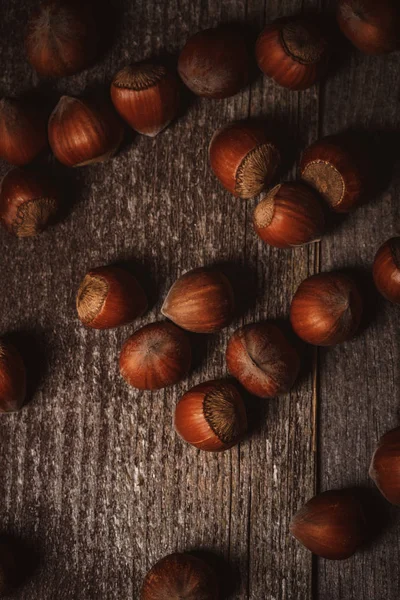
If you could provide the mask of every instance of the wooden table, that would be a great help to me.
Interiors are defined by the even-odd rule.
[[[398,424],[400,363],[398,338],[400,326],[399,310],[378,298],[372,286],[370,269],[377,246],[399,230],[399,169],[370,203],[339,223],[318,245],[283,252],[264,246],[252,232],[251,215],[256,201],[241,201],[224,192],[208,168],[207,145],[216,127],[233,119],[264,115],[275,124],[296,158],[303,147],[323,135],[351,127],[366,132],[368,143],[377,145],[380,162],[391,170],[398,158],[400,134],[399,85],[399,54],[369,59],[346,46],[326,83],[303,93],[292,93],[259,76],[252,87],[224,101],[194,100],[184,116],[155,140],[133,135],[116,158],[101,165],[63,172],[68,206],[62,222],[36,239],[18,240],[0,232],[0,333],[10,333],[26,357],[31,375],[32,402],[21,413],[0,418],[0,438],[2,462],[0,528],[29,546],[40,560],[29,581],[12,597],[24,600],[82,600],[137,599],[142,578],[149,567],[163,555],[178,550],[209,551],[230,565],[231,598],[243,600],[397,600],[400,586],[398,512],[378,499],[374,517],[385,516],[388,525],[380,537],[344,564],[315,559],[287,534],[291,515],[318,490],[354,485],[373,489],[368,477],[369,460],[379,435]],[[225,375],[224,349],[229,335],[239,324],[266,318],[286,318],[293,293],[301,281],[313,272],[335,268],[352,269],[363,283],[369,306],[364,331],[353,341],[306,358],[303,377],[290,394],[270,401],[254,403],[256,424],[251,435],[238,447],[219,456],[199,452],[180,441],[172,428],[172,416],[177,397],[193,383]],[[34,0],[2,0],[0,26],[1,94],[16,94],[35,88],[56,94],[80,94],[92,86],[108,86],[114,73],[127,62],[156,54],[162,49],[176,54],[190,34],[225,21],[244,21],[257,31],[268,21],[282,15],[321,8],[316,0],[223,0],[115,1],[109,10],[118,16],[112,45],[97,66],[79,75],[50,84],[38,80],[27,64],[22,51],[23,30]],[[178,275],[191,268],[220,262],[236,273],[235,283],[250,295],[254,281],[257,298],[249,302],[245,314],[220,335],[198,342],[196,367],[189,380],[172,389],[152,394],[130,390],[119,376],[117,360],[121,344],[136,326],[160,318],[160,308],[167,289]],[[151,310],[134,325],[110,331],[88,331],[77,321],[74,300],[81,279],[90,267],[132,260],[151,297]],[[313,412],[318,404],[320,412],[314,425]],[[286,177],[295,177],[295,164]]]

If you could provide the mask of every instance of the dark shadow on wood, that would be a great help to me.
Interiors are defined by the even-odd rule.
[[[160,295],[160,286],[158,281],[156,281],[153,275],[154,267],[153,262],[147,258],[138,258],[134,257],[124,258],[121,257],[116,259],[112,264],[127,270],[139,281],[145,291],[148,301],[148,307],[145,314],[147,314],[152,310],[159,299]]]
[[[235,319],[249,313],[256,306],[257,296],[257,279],[256,270],[243,259],[235,259],[230,261],[218,262],[213,263],[208,266],[218,269],[229,279],[233,289],[235,301]]]
[[[31,403],[37,391],[41,386],[49,371],[49,347],[47,337],[44,331],[30,330],[20,330],[5,334],[3,338],[15,347],[19,351],[24,362],[27,374],[27,392],[25,404]]]
[[[366,528],[367,538],[360,550],[361,553],[367,551],[378,543],[390,527],[399,521],[398,513],[393,506],[387,502],[377,489],[369,487],[366,485],[358,485],[351,489],[359,500],[363,508],[367,525]]]
[[[240,584],[240,574],[239,570],[234,563],[228,563],[224,557],[213,551],[202,549],[192,549],[189,553],[201,559],[211,567],[216,574],[218,580],[221,600],[230,600],[236,598],[236,594]]]
[[[13,593],[28,583],[32,578],[40,567],[43,561],[43,557],[37,545],[31,541],[10,533],[0,533],[0,560],[5,570],[7,585],[7,592],[3,597],[15,597]]]
[[[371,269],[365,267],[355,266],[347,266],[344,268],[340,269],[340,272],[345,273],[354,280],[357,285],[363,300],[363,311],[359,328],[354,337],[355,338],[361,336],[365,331],[376,319],[383,306],[384,300],[376,288],[373,279]]]

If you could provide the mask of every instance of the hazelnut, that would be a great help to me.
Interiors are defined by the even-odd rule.
[[[26,394],[26,372],[23,360],[19,353],[14,347],[0,339],[0,413],[14,412],[20,410],[25,402]]]
[[[344,273],[321,273],[309,277],[301,283],[292,301],[290,312],[290,319],[295,333],[306,342],[319,346],[329,346],[338,344],[350,339],[356,332],[360,324],[363,306],[362,298],[354,281]]]
[[[122,268],[111,266],[105,266],[90,270],[82,281],[77,295],[76,304],[79,318],[84,325],[97,329],[104,329],[117,327],[129,323],[143,314],[147,307],[147,301],[144,291],[134,276]]]
[[[246,199],[254,197],[263,191],[273,180],[280,164],[280,153],[275,144],[268,135],[266,124],[259,120],[245,120],[228,124],[216,131],[210,143],[209,150],[209,156],[211,168],[224,187],[235,196]]]
[[[212,452],[224,451],[236,445],[243,437],[247,429],[247,419],[245,407],[242,398],[235,385],[227,381],[218,380],[203,383],[194,387],[184,394],[178,403],[175,412],[174,422],[176,431],[186,442],[199,449]]]
[[[23,166],[33,161],[40,153],[46,149],[48,145],[46,121],[43,114],[32,105],[19,99],[3,98],[0,102],[0,157],[13,165]]]
[[[266,244],[280,248],[287,248],[310,243],[319,239],[325,230],[325,220],[320,198],[314,190],[300,183],[277,184],[255,208],[253,219],[254,227],[257,234]]]
[[[183,329],[197,333],[211,333],[216,332],[230,324],[234,315],[234,299],[232,287],[228,279],[222,272],[212,268],[199,268],[188,272],[179,278],[172,286],[162,307],[162,314]]]
[[[173,324],[168,322],[162,323],[151,323],[136,331],[125,343],[122,349],[119,362],[121,374],[128,384],[142,390],[157,390],[178,383],[188,374],[191,364],[191,346],[187,334]]]
[[[373,277],[377,288],[384,297],[395,304],[400,304],[400,237],[393,237],[385,242],[379,249],[374,260],[373,271]]]
[[[243,386],[248,392],[262,398],[268,398],[287,392],[292,386],[299,372],[300,360],[296,349],[292,346],[278,326],[268,322],[245,325],[235,331],[228,343],[226,354],[227,366],[229,371]]]
[[[384,435],[379,441],[378,446],[373,456],[370,467],[369,474],[384,497],[391,503],[400,506],[400,427],[397,427]]]

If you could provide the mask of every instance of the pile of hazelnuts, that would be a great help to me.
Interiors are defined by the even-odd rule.
[[[148,60],[129,65],[117,73],[111,84],[111,103],[62,96],[48,120],[37,107],[17,98],[0,101],[0,157],[18,167],[25,167],[50,147],[58,161],[68,167],[80,167],[108,160],[117,150],[124,136],[124,121],[137,132],[154,137],[169,125],[181,111],[182,82],[197,96],[219,99],[234,95],[250,83],[251,61],[249,46],[240,28],[222,26],[199,32],[189,39],[178,58],[178,73],[158,61]],[[254,209],[254,231],[265,243],[278,248],[289,248],[318,241],[325,232],[327,208],[343,214],[364,203],[370,189],[373,170],[364,149],[343,133],[314,142],[301,156],[298,181],[274,185]],[[228,326],[235,315],[234,290],[227,276],[216,268],[201,267],[184,274],[172,285],[161,310],[167,321],[151,323],[134,332],[124,344],[119,359],[121,374],[128,384],[140,390],[155,390],[176,384],[188,375],[191,367],[191,342],[187,332],[213,334]],[[27,60],[41,77],[65,77],[88,67],[98,54],[99,34],[90,4],[74,0],[46,0],[29,20],[26,41]],[[265,27],[256,42],[255,57],[262,72],[284,88],[303,91],[317,82],[327,71],[333,44],[317,17],[281,18]],[[209,146],[210,167],[223,186],[236,197],[250,199],[267,190],[279,171],[282,151],[263,120],[248,120],[230,123],[214,133]],[[345,273],[319,273],[302,282],[293,298],[289,317],[294,331],[303,341],[316,346],[330,346],[350,340],[360,325],[363,303],[357,283]],[[227,343],[226,356],[227,369],[246,391],[260,398],[270,398],[286,392],[293,386],[301,367],[298,349],[277,324],[264,322],[246,325],[235,331]],[[242,389],[230,380],[205,381],[186,392],[176,406],[174,421],[177,433],[193,447],[214,452],[229,449],[242,439],[248,427]],[[325,558],[344,559],[352,555],[365,538],[366,524],[362,503],[350,490],[327,491],[311,499],[292,519],[290,530],[308,549]],[[75,300],[80,321],[89,328],[106,329],[128,324],[146,312],[147,298],[140,282],[122,267],[104,266],[86,273]],[[14,168],[3,178],[0,194],[0,219],[7,230],[18,237],[35,236],[56,219],[61,195],[54,180],[35,168]],[[398,0],[339,0],[337,15],[341,31],[361,50],[372,55],[395,51],[400,47],[400,18]],[[186,554],[167,556],[147,574],[142,591],[143,600],[166,598],[217,599],[219,594],[215,572],[199,558]],[[382,437],[372,461],[370,474],[387,500],[400,506],[400,427]],[[20,409],[25,402],[26,368],[16,349],[0,341],[0,411],[11,412]],[[378,251],[372,271],[377,288],[388,300],[400,305],[400,236],[387,241]]]

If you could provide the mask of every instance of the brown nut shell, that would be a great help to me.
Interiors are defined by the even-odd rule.
[[[48,147],[47,131],[46,120],[43,114],[35,107],[21,100],[7,98],[3,98],[0,102],[0,158],[13,165],[21,166],[26,165],[33,161],[38,155]]]
[[[211,333],[219,331],[231,323],[234,315],[234,297],[232,287],[227,277],[217,269],[209,268],[198,268],[184,274],[172,286],[166,298],[162,308],[162,314],[183,329],[197,333]]]
[[[393,237],[385,242],[379,249],[375,257],[373,268],[373,276],[375,284],[380,293],[388,300],[396,304],[400,304],[400,237]]]
[[[366,155],[358,144],[354,143],[348,135],[333,135],[322,139],[309,146],[303,153],[300,164],[300,177],[309,185],[317,190],[330,208],[339,213],[349,212],[364,202],[372,181],[371,166]]]
[[[397,427],[384,435],[379,441],[378,446],[373,456],[369,471],[369,475],[385,498],[391,503],[400,506],[400,427]]]
[[[217,380],[203,383],[194,387],[184,394],[178,403],[175,412],[174,422],[176,431],[186,442],[199,449],[211,452],[217,452],[226,450],[237,444],[243,437],[247,429],[247,419],[245,407],[241,396],[235,385],[227,381]]]
[[[400,8],[398,0],[339,0],[337,8],[337,17],[339,25],[343,33],[361,52],[374,55],[392,52],[400,49]]]
[[[150,61],[143,61],[126,67],[117,73],[111,85],[111,98],[116,109],[122,118],[135,130],[142,134],[154,137],[168,126],[171,121],[177,116],[180,106],[180,85],[177,75],[161,64]]]
[[[262,398],[269,398],[289,391],[298,375],[300,366],[300,359],[297,351],[278,326],[269,322],[264,322],[244,326],[235,331],[227,344],[226,357],[228,370],[243,386],[250,393]]]
[[[200,31],[188,40],[179,57],[178,64],[178,73],[186,85],[195,95],[217,99],[233,96],[248,84],[250,76],[250,59],[244,35],[237,28],[225,26]]]
[[[93,269],[84,277],[78,292],[76,302],[78,317],[84,325],[97,329],[105,329],[112,328],[129,323],[143,314],[147,307],[147,299],[141,286],[133,275],[124,269],[112,266],[106,266]]]
[[[322,273],[309,277],[301,283],[292,301],[290,312],[290,319],[295,333],[302,339],[308,343],[320,346],[329,346],[338,344],[348,340],[355,334],[360,324],[362,313],[363,303],[357,285],[350,277],[342,273],[333,272],[331,273]]]
[[[24,404],[26,397],[26,372],[24,363],[22,358],[18,351],[13,346],[0,339],[0,413],[14,412],[20,410]]]
[[[13,169],[2,179],[0,191],[0,219],[5,228],[12,234],[18,237],[30,237],[38,234],[54,222],[59,208],[60,200],[60,195],[52,180],[40,172],[29,170]]]
[[[73,167],[83,166],[105,161],[116,152],[122,140],[124,132],[122,123],[111,107],[107,105],[96,105],[92,102],[64,95],[60,100],[49,119],[48,131],[50,145],[57,159],[66,166]]]
[[[144,390],[157,390],[178,383],[188,374],[191,364],[191,346],[187,334],[173,324],[168,322],[148,324],[136,331],[124,344],[121,352],[119,361],[121,374],[130,386]]]
[[[88,67],[93,61],[98,50],[98,34],[95,20],[89,2],[81,2],[77,0],[44,0],[29,20],[25,43],[28,60],[39,75],[45,77],[63,77],[74,74]]]
[[[310,243],[319,240],[325,229],[325,218],[320,198],[314,190],[301,183],[296,182],[292,183],[284,183],[274,187],[260,203],[256,206],[253,217],[253,222],[256,233],[265,243],[278,248],[288,248]]]
[[[265,27],[258,38],[256,45],[256,59],[259,67],[264,74],[273,79],[281,86],[293,90],[304,90],[315,84],[327,70],[329,59],[331,53],[329,41],[321,28],[320,24],[313,19],[307,19],[303,17],[287,17],[289,18],[278,19]]]
[[[313,553],[324,558],[334,560],[345,560],[352,556],[365,540],[366,534],[366,521],[363,507],[357,495],[350,490],[330,490],[322,493],[314,497],[309,501],[293,517],[290,524],[290,532],[297,540]]]
[[[219,600],[218,582],[215,572],[202,560],[192,555],[188,554],[175,553],[165,557],[155,564],[147,574],[144,580],[141,592],[141,600]]]
[[[257,120],[245,120],[227,124],[216,131],[210,143],[209,150],[210,165],[214,173],[226,189],[234,195],[246,199],[251,198],[262,192],[271,182],[274,178],[280,165],[280,152],[268,134],[266,122]]]

